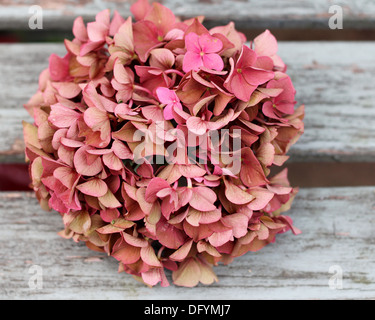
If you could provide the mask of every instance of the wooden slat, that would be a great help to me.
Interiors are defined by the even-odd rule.
[[[164,300],[175,299],[222,299],[226,300],[239,299],[375,299],[375,187],[363,188],[309,189],[301,190],[289,215],[294,219],[295,223],[304,233],[297,237],[290,233],[278,236],[276,243],[268,246],[256,254],[250,253],[237,259],[231,265],[214,267],[220,282],[209,287],[201,285],[190,290],[173,286],[166,288],[157,287],[150,289],[137,282],[130,275],[117,273],[117,261],[89,250],[82,244],[77,244],[70,240],[61,239],[56,233],[63,228],[61,218],[57,213],[41,211],[35,198],[29,193],[0,193],[0,245],[1,249],[0,264],[0,299],[160,299]],[[28,284],[31,276],[28,272],[33,265],[41,266],[43,273],[43,288],[39,290],[31,290]],[[332,266],[339,266],[343,272],[343,290],[331,290],[328,283],[333,274],[328,272]]]
[[[329,9],[333,4],[341,5],[344,11],[346,28],[359,28],[374,29],[375,3],[370,0],[340,0],[336,1],[326,0],[245,0],[241,1],[225,0],[163,0],[163,4],[173,10],[176,15],[188,18],[200,15],[205,15],[210,26],[234,20],[238,27],[245,29],[254,28],[321,28],[328,29],[328,20],[333,15],[329,13]],[[108,8],[119,11],[125,17],[130,15],[129,7],[133,0],[116,1],[110,0],[82,0],[74,1],[70,0],[58,1],[51,1],[37,0],[32,2],[32,5],[40,5],[44,10],[44,28],[49,29],[69,29],[75,17],[79,15],[83,16],[86,20],[91,21],[99,11]],[[27,29],[31,14],[29,13],[30,1],[24,0],[4,0],[0,5],[0,29]]]
[[[375,71],[375,43],[369,42],[297,42],[282,42],[280,46],[280,54],[289,66],[289,71],[298,93],[297,100],[306,105],[306,133],[290,151],[291,161],[331,161],[354,162],[373,162],[375,158],[375,109],[373,103],[375,99],[375,91],[372,84]],[[64,54],[66,49],[60,44],[17,44],[13,45],[0,45],[0,162],[23,162],[22,129],[21,120],[32,121],[22,106],[37,89],[39,73],[48,66],[48,58],[51,53]]]

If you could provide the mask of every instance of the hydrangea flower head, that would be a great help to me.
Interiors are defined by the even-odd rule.
[[[171,280],[177,286],[193,287],[200,283],[208,285],[218,280],[212,268],[221,262],[227,264],[246,253],[255,252],[276,241],[276,236],[290,230],[296,234],[301,233],[293,224],[292,219],[284,214],[291,206],[298,189],[290,186],[286,170],[274,176],[270,174],[272,167],[284,165],[288,158],[287,153],[304,131],[304,107],[295,108],[295,90],[284,63],[277,54],[277,40],[267,29],[248,46],[246,37],[236,30],[233,23],[208,30],[202,25],[203,17],[182,21],[170,10],[156,2],[151,4],[146,0],[139,0],[131,8],[134,18],[123,19],[117,11],[112,16],[108,9],[97,14],[96,20],[85,25],[81,16],[73,24],[74,39],[65,41],[67,53],[63,58],[52,53],[48,67],[40,75],[38,90],[25,106],[35,123],[24,123],[25,154],[29,162],[33,188],[43,209],[56,211],[62,216],[64,230],[59,233],[62,237],[85,243],[90,249],[107,254],[119,262],[119,271],[128,273],[149,286],[168,286]]]

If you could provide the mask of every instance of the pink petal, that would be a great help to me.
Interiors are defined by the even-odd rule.
[[[146,20],[153,22],[163,35],[165,35],[174,25],[176,21],[175,15],[173,13],[170,9],[160,4],[161,3],[154,2],[151,9],[144,18]]]
[[[220,71],[222,71],[224,67],[224,63],[222,58],[217,54],[205,54],[203,57],[203,63],[206,68],[215,70]]]
[[[267,180],[264,173],[263,169],[253,152],[250,148],[245,148],[241,150],[242,154],[243,162],[242,164],[240,174],[241,179],[245,186],[250,187],[254,187],[263,185],[267,184]]]
[[[241,213],[237,213],[235,214],[228,215],[223,218],[223,219],[225,223],[226,224],[232,227],[233,235],[236,238],[240,238],[246,235],[248,231],[248,228],[249,218],[245,215]]]
[[[133,84],[134,80],[134,75],[133,71],[129,68],[127,66],[125,69],[124,65],[118,62],[116,62],[114,68],[114,76],[117,81],[121,84]]]
[[[197,117],[190,117],[187,121],[187,123],[186,124],[189,130],[190,131],[198,136],[203,135],[207,132],[207,126],[205,122],[201,118]]]
[[[85,24],[82,17],[79,17],[75,19],[73,26],[73,33],[75,37],[76,38],[80,41],[83,42],[87,42],[88,40],[88,36]]]
[[[49,71],[51,80],[56,81],[65,81],[70,76],[69,69],[69,57],[68,55],[63,58],[61,58],[55,54],[52,54],[49,59]]]
[[[223,44],[221,40],[208,34],[204,34],[199,37],[199,44],[201,48],[204,53],[216,53],[222,50],[223,48]],[[221,68],[220,72],[222,70]]]
[[[114,39],[116,46],[122,47],[130,53],[134,53],[134,47],[132,23],[132,19],[130,16],[122,25],[119,29],[117,33],[115,34]]]
[[[71,125],[81,117],[81,114],[75,111],[70,108],[66,107],[59,103],[56,104],[51,106],[51,111],[50,115],[48,119],[52,124],[59,128],[67,128],[71,127]]]
[[[74,156],[74,165],[78,173],[84,176],[94,176],[100,173],[103,169],[101,158],[97,156],[88,154],[87,151],[92,149],[89,147],[80,147],[82,148],[78,149]]]
[[[273,198],[274,197],[274,193],[266,189],[260,188],[255,188],[257,189],[253,189],[249,192],[256,198],[247,206],[252,210],[257,211],[263,210],[269,203]]]
[[[108,187],[104,181],[100,179],[93,179],[89,181],[77,186],[76,188],[83,193],[94,197],[100,197],[104,196],[107,192],[108,191]]]
[[[163,113],[163,115],[165,120],[170,120],[174,119],[173,109],[174,105],[173,104],[169,104],[164,108]]]
[[[213,233],[209,238],[208,236],[208,240],[211,245],[215,247],[219,247],[225,244],[233,239],[233,234],[232,230],[227,230],[229,231],[217,232]]]
[[[103,140],[107,140],[111,133],[111,128],[109,120],[107,113],[100,110],[96,108],[89,108],[85,111],[84,116],[84,120],[87,125],[94,131],[99,131],[101,134],[101,139]]]
[[[124,168],[123,162],[112,152],[111,153],[104,155],[103,156],[103,163],[110,169],[116,171],[118,171]]]
[[[146,284],[150,286],[154,286],[160,282],[161,282],[162,278],[161,279],[160,269],[158,268],[154,268],[156,269],[151,269],[148,271],[141,274],[142,279]]]
[[[104,196],[100,197],[99,196],[99,201],[101,205],[102,205],[106,208],[119,208],[123,206],[109,189],[108,189],[107,193]]]
[[[87,24],[87,30],[89,39],[93,42],[96,42],[105,41],[107,34],[108,36],[108,31],[109,31],[107,27],[97,22],[91,22]]]
[[[158,98],[161,103],[165,104],[169,104],[174,102],[175,101],[179,101],[179,99],[174,91],[164,87],[160,87],[156,89],[156,93]]]
[[[264,143],[258,148],[257,152],[257,156],[260,162],[264,165],[268,167],[272,165],[274,163],[275,153],[275,147],[271,144],[273,143]]]
[[[104,221],[109,223],[113,221],[114,220],[118,219],[120,217],[120,213],[117,208],[116,210],[115,208],[113,209],[107,209],[100,211],[100,216],[102,219]]]
[[[149,183],[146,190],[146,194],[145,197],[146,201],[151,202],[151,203],[156,201],[157,199],[157,193],[161,190],[165,189],[170,188],[170,186],[168,182],[161,178],[155,177],[157,178],[153,178]]]
[[[114,143],[113,141],[112,149],[115,155],[119,158],[123,160],[128,159],[132,160],[134,158],[133,154],[129,148],[123,143],[120,141],[116,139],[115,139]]]
[[[199,42],[199,37],[196,33],[192,32],[191,32],[185,36],[185,46],[187,51],[193,52],[198,54],[202,51]]]
[[[278,115],[277,109],[275,108],[273,103],[271,101],[267,101],[263,104],[262,111],[264,114],[266,116],[272,119],[280,119],[281,115]]]
[[[183,71],[186,73],[190,72],[191,70],[198,71],[200,67],[204,66],[203,59],[202,61],[202,56],[198,53],[192,51],[188,51],[185,55],[184,57],[183,64]]]
[[[263,70],[259,70],[252,68],[245,68],[247,69],[243,69],[242,73],[247,83],[251,85],[258,86],[265,83],[274,78],[274,73]]]
[[[216,206],[213,204],[216,202],[217,198],[216,194],[213,190],[206,187],[196,187],[198,188],[193,188],[192,191],[193,191],[191,200],[189,202],[191,206],[195,209],[199,211],[207,212],[208,211],[212,211],[216,209]]]
[[[93,42],[105,41],[107,36],[109,32],[110,22],[110,11],[111,10],[107,9],[100,12],[96,15],[96,20],[95,22],[91,22],[87,24],[87,32],[90,40]]]
[[[59,167],[53,172],[53,176],[58,180],[66,187],[71,190],[79,178],[79,176],[72,168],[68,167]]]
[[[82,45],[81,48],[80,52],[80,56],[82,56],[82,57],[86,55],[92,51],[93,51],[103,46],[105,42],[103,41],[100,41],[96,42],[88,42]]]
[[[170,256],[169,258],[174,261],[183,262],[181,261],[185,260],[189,253],[192,247],[193,241],[194,240],[191,240],[187,242],[171,255]]]
[[[147,14],[151,9],[151,5],[150,5],[148,0],[138,0],[132,5],[130,9],[136,20],[143,20]]]
[[[158,68],[162,70],[166,70],[172,68],[175,63],[175,57],[173,53],[169,50],[164,48],[158,48],[151,51],[150,62],[150,66]]]
[[[187,218],[187,221],[192,225],[197,227],[201,224],[210,224],[218,221],[221,219],[222,215],[221,211],[217,209],[212,211],[204,212],[198,211],[192,208],[189,209],[189,214]]]
[[[242,75],[236,74],[235,74],[232,79],[230,83],[230,89],[233,94],[239,99],[246,102],[250,100],[252,93],[256,90],[257,86],[254,86],[247,83]]]
[[[201,275],[201,271],[199,266],[197,262],[192,258],[190,258],[182,263],[177,271],[173,272],[172,276],[174,284],[179,286],[190,287],[194,287],[198,285]]]
[[[119,261],[125,264],[132,264],[137,262],[140,258],[140,248],[131,246],[124,242],[120,248],[112,253],[112,256]]]
[[[186,178],[195,178],[204,176],[206,174],[206,170],[203,169],[196,165],[178,165],[179,170],[182,175]]]
[[[224,180],[225,184],[225,194],[228,200],[233,203],[238,205],[242,205],[250,203],[254,198],[254,196],[253,196],[234,184],[228,181]]]
[[[159,32],[155,24],[150,21],[143,20],[133,24],[134,42],[135,50],[139,57],[142,62],[146,62],[148,58],[151,51],[152,50],[160,46],[162,43]]]
[[[125,241],[129,244],[133,246],[143,248],[147,248],[149,245],[148,241],[146,239],[135,236],[132,235],[125,232],[123,232],[122,235]]]
[[[266,31],[254,39],[254,46],[256,53],[260,56],[268,56],[270,57],[277,54],[278,48],[277,40],[276,39],[269,30],[266,30]]]
[[[182,245],[185,243],[185,236],[184,232],[171,225],[163,218],[162,218],[157,225],[156,230],[156,234],[157,238],[160,243],[168,248],[173,249],[177,249]]]
[[[160,261],[156,255],[153,247],[149,245],[150,246],[144,247],[142,247],[141,252],[141,257],[142,259],[147,265],[155,267],[162,267],[162,265]]]
[[[125,23],[125,19],[119,14],[117,10],[115,10],[114,13],[114,15],[110,25],[109,34],[112,37],[116,35],[121,26]]]
[[[81,93],[81,89],[76,83],[70,82],[55,82],[57,83],[53,83],[53,87],[58,91],[59,95],[67,99],[72,99],[76,97],[77,95]]]

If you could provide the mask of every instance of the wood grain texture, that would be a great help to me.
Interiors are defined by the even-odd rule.
[[[61,239],[56,233],[63,228],[60,216],[52,212],[46,213],[41,210],[35,198],[29,193],[0,193],[0,299],[139,299],[146,300],[193,299],[197,300],[214,299],[222,300],[245,299],[375,299],[375,187],[360,188],[307,189],[301,190],[289,215],[294,219],[295,223],[304,233],[297,237],[290,233],[278,236],[275,244],[270,245],[257,253],[250,253],[237,259],[229,266],[219,266],[214,269],[219,278],[220,282],[209,287],[201,285],[192,289],[182,288],[173,286],[166,288],[157,287],[150,289],[137,282],[130,275],[117,273],[117,261],[91,251],[82,244],[77,244],[70,240]],[[43,273],[43,289],[33,290],[29,288],[30,267],[34,265],[41,266]],[[333,274],[328,272],[332,266],[339,266],[343,272],[343,290],[331,290],[328,283]]]
[[[340,5],[343,9],[346,28],[359,28],[374,29],[375,5],[372,0],[286,0],[204,0],[165,0],[161,2],[177,15],[186,18],[202,15],[206,16],[207,24],[211,26],[220,23],[224,23],[234,20],[239,28],[245,29],[256,28],[328,28],[328,21],[331,16],[328,9],[333,5]],[[79,0],[75,1],[69,0],[57,1],[35,0],[32,4],[42,6],[44,14],[43,19],[45,29],[69,29],[75,17],[79,15],[83,16],[85,20],[91,21],[99,11],[106,9],[117,10],[125,17],[130,15],[130,6],[135,0]],[[0,5],[0,29],[27,29],[29,20],[32,15],[29,11],[31,4],[28,0],[4,0]]]
[[[375,91],[372,84],[375,71],[375,42],[281,42],[279,53],[289,66],[288,72],[291,76],[297,91],[297,102],[306,105],[305,134],[290,151],[291,161],[331,161],[354,162],[373,162],[375,158]],[[37,89],[39,73],[48,66],[49,54],[56,53],[62,56],[65,52],[64,46],[60,44],[16,44],[14,45],[0,45],[0,162],[22,162],[24,158],[23,153],[22,120],[33,121],[22,107]]]

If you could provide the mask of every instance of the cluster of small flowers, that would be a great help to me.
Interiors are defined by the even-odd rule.
[[[99,13],[95,21],[85,25],[82,18],[76,18],[73,29],[74,41],[65,40],[67,54],[63,58],[51,54],[49,68],[41,73],[38,91],[25,106],[35,120],[34,124],[24,123],[24,134],[33,187],[43,208],[61,213],[65,227],[60,236],[85,242],[90,249],[106,253],[120,262],[119,271],[131,274],[148,285],[169,286],[164,269],[171,269],[174,285],[193,287],[199,283],[210,284],[218,280],[211,268],[221,262],[226,264],[249,251],[254,252],[275,241],[275,235],[291,230],[296,234],[300,232],[283,213],[289,209],[298,190],[289,186],[286,169],[270,179],[271,166],[282,166],[288,158],[286,154],[303,132],[304,107],[295,110],[295,90],[285,65],[277,54],[277,41],[269,31],[264,32],[248,46],[244,35],[236,30],[233,23],[208,30],[202,25],[203,17],[181,21],[167,8],[158,3],[149,4],[146,0],[140,0],[131,7],[136,23],[130,16],[126,21],[116,12],[111,20],[109,9]],[[240,132],[240,147],[238,151],[219,132],[219,144],[227,144],[226,157],[240,153],[240,166],[235,173],[206,143],[200,153],[205,154],[205,163],[199,161],[199,154],[191,154],[188,148],[201,147],[201,139],[210,132],[224,129],[228,136],[234,138],[234,132]],[[172,163],[165,161],[168,146],[177,142],[179,154]],[[153,148],[145,148],[136,156],[144,162],[135,161],[135,152],[147,139]],[[135,137],[138,131],[144,133],[142,140]],[[184,133],[183,137],[173,134],[175,129]],[[154,164],[156,157],[163,160]],[[189,141],[183,141],[189,135]]]

